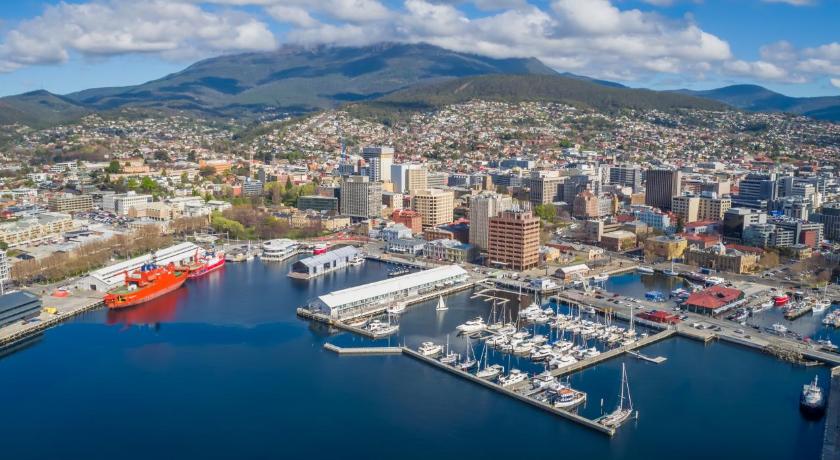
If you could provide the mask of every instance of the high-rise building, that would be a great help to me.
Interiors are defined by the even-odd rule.
[[[448,223],[453,220],[454,212],[454,195],[452,191],[439,189],[418,190],[413,196],[413,209],[421,215],[423,229]]]
[[[739,190],[737,195],[733,196],[733,206],[753,209],[768,210],[768,203],[777,199],[779,194],[778,183],[775,173],[765,174],[753,173],[748,175],[739,182]]]
[[[529,183],[530,190],[529,195],[529,201],[534,205],[540,205],[553,203],[562,200],[561,192],[562,188],[562,184],[565,179],[564,177],[560,177],[558,171],[534,171],[531,176]]]
[[[429,189],[428,182],[427,170],[425,166],[418,164],[401,163],[391,165],[391,179],[394,184],[394,192],[406,194],[411,194],[412,191]]]
[[[103,198],[103,210],[122,216],[128,215],[132,208],[138,212],[144,212],[148,204],[152,202],[152,195],[142,195],[136,194],[133,190],[123,194],[117,194],[105,195]]]
[[[443,172],[427,172],[427,184],[428,188],[442,188],[447,186],[449,178],[449,173]]]
[[[834,202],[823,205],[819,212],[811,213],[809,217],[810,221],[824,224],[824,237],[833,241],[840,241],[840,202]]]
[[[394,150],[392,147],[380,146],[375,147],[364,147],[362,155],[367,165],[368,175],[373,182],[383,181],[387,182],[391,182],[391,165],[393,164]]]
[[[572,215],[577,218],[583,219],[587,219],[600,217],[599,206],[599,201],[598,197],[588,190],[584,190],[576,195],[573,201],[573,210]]]
[[[681,185],[682,175],[680,171],[664,169],[649,169],[646,174],[646,187],[645,204],[664,210],[671,210],[672,197],[681,195]]]
[[[93,207],[93,203],[92,196],[88,194],[75,195],[69,194],[63,194],[65,195],[50,197],[48,205],[50,211],[57,212],[82,212],[91,210]]]
[[[340,207],[340,212],[344,215],[359,219],[363,219],[380,216],[382,204],[382,187],[381,183],[371,181],[370,177],[366,176],[350,176],[342,178],[341,186]]]
[[[741,240],[743,237],[744,229],[752,225],[767,223],[767,214],[759,210],[747,208],[732,208],[724,213],[722,231],[722,235],[731,240]]]
[[[641,190],[642,176],[642,171],[638,166],[628,165],[616,165],[609,168],[609,184],[614,185],[619,185],[623,187],[631,187],[634,192]]]
[[[537,266],[539,259],[539,245],[540,227],[539,218],[533,216],[530,211],[513,209],[504,211],[498,216],[490,218],[489,229],[489,264],[516,270],[526,270]]]
[[[722,220],[725,214],[732,206],[732,200],[729,198],[721,198],[700,196],[699,201],[698,220]]]
[[[700,198],[696,196],[686,195],[682,195],[673,197],[671,207],[673,212],[682,218],[683,224],[691,223],[699,220],[699,216]]]
[[[513,207],[513,199],[509,196],[490,192],[478,194],[470,199],[469,216],[470,223],[469,238],[469,242],[481,250],[487,250],[489,243],[489,224],[490,218],[495,217],[500,213]]]

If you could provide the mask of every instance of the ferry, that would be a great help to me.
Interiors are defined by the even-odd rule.
[[[786,305],[790,300],[789,296],[786,294],[780,294],[773,297],[773,301],[775,306],[777,306],[777,307]]]
[[[800,409],[803,414],[809,417],[820,417],[824,413],[825,407],[825,401],[821,387],[818,384],[818,376],[815,376],[814,381],[810,384],[803,385],[803,388],[800,397]]]
[[[200,265],[196,268],[189,271],[188,278],[191,279],[199,278],[224,267],[226,259],[225,258],[225,253],[221,251],[217,252],[213,251],[211,252],[206,252],[204,256],[198,259],[200,261]]]
[[[176,269],[173,262],[164,267],[159,267],[154,264],[144,264],[140,269],[130,273],[126,272],[124,286],[110,290],[103,299],[106,306],[112,309],[125,308],[141,304],[169,293],[181,287],[187,279],[187,272]]]

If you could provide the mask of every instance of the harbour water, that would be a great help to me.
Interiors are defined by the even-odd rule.
[[[487,318],[492,303],[473,298],[469,290],[446,298],[450,310],[435,313],[434,301],[411,307],[402,317],[400,334],[388,340],[371,341],[296,318],[294,309],[315,295],[387,277],[387,265],[371,262],[306,282],[286,278],[289,263],[266,265],[257,261],[231,265],[173,294],[126,312],[96,311],[50,330],[33,345],[0,359],[0,434],[3,458],[304,458],[539,458],[544,457],[638,459],[663,458],[708,458],[819,459],[824,422],[805,421],[797,412],[800,387],[818,373],[827,382],[828,369],[796,367],[751,350],[720,343],[705,345],[678,337],[644,348],[644,354],[669,358],[664,364],[652,364],[629,357],[616,359],[571,376],[571,385],[588,393],[590,399],[581,414],[594,417],[615,406],[622,362],[626,363],[635,407],[641,418],[622,427],[611,439],[402,356],[340,357],[321,348],[325,342],[349,347],[383,343],[416,345],[428,339],[442,344],[457,325],[480,314]],[[510,363],[530,371],[540,369],[529,362]],[[626,281],[626,289],[652,290]],[[453,348],[466,346],[452,335]],[[508,357],[494,356],[508,368]]]

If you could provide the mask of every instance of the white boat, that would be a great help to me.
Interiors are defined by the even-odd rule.
[[[435,344],[432,342],[423,342],[419,348],[418,347],[418,352],[422,355],[428,357],[434,357],[439,355],[443,353],[443,346]]]
[[[622,423],[631,417],[633,412],[632,399],[630,395],[629,384],[624,363],[622,363],[622,377],[619,403],[617,408],[612,412],[598,419],[598,423],[608,427],[615,428],[619,427]]]
[[[387,336],[396,333],[399,329],[399,324],[390,324],[390,317],[388,322],[384,322],[379,320],[373,320],[368,324],[367,329],[374,337],[378,338]]]
[[[605,282],[609,279],[609,275],[603,274],[601,275],[597,275],[592,278],[593,281],[596,282]]]
[[[778,333],[783,334],[787,332],[788,332],[788,328],[781,324],[777,323],[776,323],[772,325],[772,330]]]
[[[824,312],[829,309],[832,303],[829,299],[815,299],[812,305],[812,312],[815,314],[820,314]]]
[[[636,271],[640,273],[647,274],[654,274],[655,270],[651,267],[645,266],[638,266],[640,267],[636,267]]]
[[[502,387],[509,387],[525,381],[528,379],[528,374],[517,369],[511,369],[508,375],[499,377],[499,382]]]
[[[553,348],[549,345],[544,345],[540,347],[531,351],[530,356],[531,361],[541,361],[549,359],[553,356]]]
[[[725,279],[718,277],[712,276],[708,276],[705,281],[707,285],[717,285],[721,284],[725,282]]]
[[[492,381],[499,377],[504,371],[504,367],[498,364],[495,364],[484,367],[476,373],[476,377],[486,380]]]
[[[530,355],[531,351],[533,350],[534,346],[533,342],[527,341],[522,341],[513,345],[512,352],[517,355],[525,356],[526,355]]]
[[[436,307],[436,311],[444,311],[448,309],[448,307],[445,303],[442,297],[443,296],[439,296],[439,300]]]
[[[672,259],[671,263],[671,267],[672,268],[663,270],[663,274],[667,276],[678,276],[679,272],[674,269],[674,262]]]
[[[447,334],[447,340],[445,349],[445,353],[439,360],[442,364],[453,365],[458,362],[460,358],[460,354],[451,351],[449,345],[449,337]]]
[[[360,265],[364,263],[366,259],[363,255],[359,254],[354,257],[349,261],[348,260],[348,264],[352,266],[356,266]]]
[[[569,409],[577,406],[585,402],[587,397],[585,392],[578,391],[566,386],[565,386],[557,391],[557,396],[553,404],[555,408],[564,409]]]
[[[387,312],[392,315],[398,315],[402,313],[406,310],[406,304],[402,302],[396,302],[387,308]]]
[[[475,358],[473,350],[472,345],[468,339],[467,342],[467,352],[465,358],[455,366],[464,371],[468,371],[474,367],[478,364],[477,360]]]
[[[592,315],[596,314],[596,309],[592,306],[586,306],[588,307],[584,307],[582,311],[587,314]]]
[[[531,382],[534,388],[547,388],[551,387],[556,384],[556,380],[554,376],[547,370],[539,374],[537,374],[532,378]]]
[[[835,352],[839,351],[838,350],[838,346],[832,343],[830,339],[821,339],[816,341],[816,343],[820,345],[820,347],[828,351]]]
[[[466,322],[456,327],[459,332],[467,334],[472,333],[483,331],[487,327],[482,317],[476,317],[475,319]]]
[[[558,369],[573,365],[579,361],[571,355],[563,355],[561,356],[557,356],[549,361],[549,365],[553,368]]]

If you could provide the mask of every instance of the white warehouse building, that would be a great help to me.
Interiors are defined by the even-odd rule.
[[[199,247],[192,242],[185,242],[159,250],[153,254],[148,254],[111,265],[92,272],[84,281],[83,286],[89,290],[106,291],[124,283],[126,271],[131,272],[140,268],[142,264],[152,262],[162,266],[171,262],[177,265],[183,264],[196,256]]]
[[[318,297],[309,304],[309,308],[314,312],[323,314],[333,319],[345,320],[363,315],[374,309],[381,308],[384,304],[409,297],[438,290],[445,286],[465,282],[468,278],[468,272],[458,265],[448,265],[397,277],[390,278],[372,283],[332,292]]]

